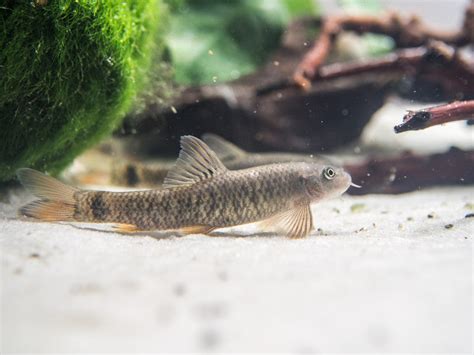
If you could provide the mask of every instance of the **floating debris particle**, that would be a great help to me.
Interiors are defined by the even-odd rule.
[[[406,221],[407,220],[408,221],[412,221],[415,219],[412,217],[407,217]]]
[[[173,113],[176,114],[177,114],[177,109],[173,106],[170,107],[170,108]]]
[[[338,214],[340,214],[340,210],[337,208],[333,208],[332,211]]]
[[[209,49],[208,52],[208,54],[212,56],[213,54],[214,56],[214,53],[212,49]]]
[[[432,212],[428,214],[427,217],[427,218],[431,219],[435,218],[435,214]]]
[[[40,258],[40,254],[36,253],[32,253],[28,256],[31,258]]]
[[[450,229],[453,228],[453,224],[447,224],[443,227],[446,229]]]
[[[350,209],[352,213],[357,213],[362,211],[365,210],[365,206],[366,207],[364,203],[356,203],[351,206]]]

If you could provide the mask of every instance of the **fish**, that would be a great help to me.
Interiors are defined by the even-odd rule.
[[[252,153],[246,151],[225,139],[215,134],[210,133],[206,133],[200,138],[211,148],[226,167],[231,170],[235,170],[276,163],[296,162],[323,163],[330,164],[330,160],[319,155],[310,155],[280,152]],[[135,186],[154,187],[161,185],[168,172],[175,164],[166,162],[156,163],[120,160],[112,165],[111,182],[116,185],[135,187]]]
[[[110,182],[115,185],[133,187],[157,187],[163,184],[165,178],[174,165],[174,161],[163,161],[159,163],[155,162],[129,161],[122,159],[116,159],[112,165],[110,175]]]
[[[232,170],[241,169],[262,165],[278,163],[298,162],[317,163],[330,163],[331,161],[327,158],[320,155],[312,155],[294,153],[276,152],[272,152],[254,153],[245,151],[229,141],[215,134],[209,133],[202,134],[202,139],[217,155],[222,161],[226,167]]]
[[[67,185],[56,179],[29,168],[18,169],[17,175],[20,183],[40,199],[19,208],[20,215],[46,221],[65,221],[115,224],[115,230],[124,233],[151,231],[175,231],[185,234],[208,234],[216,229],[258,222],[260,227],[266,229],[270,227],[292,238],[302,238],[307,236],[313,228],[313,220],[310,205],[324,199],[341,195],[352,184],[350,175],[341,168],[324,164],[303,162],[277,163],[237,170],[229,170],[206,143],[193,136],[183,136],[180,141],[181,149],[176,163],[165,179],[162,189],[120,192],[85,190]]]

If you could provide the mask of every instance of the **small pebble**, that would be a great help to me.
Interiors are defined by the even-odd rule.
[[[228,275],[226,271],[220,271],[222,272],[218,272],[217,276],[219,280],[224,282],[227,281],[228,281]]]
[[[436,216],[435,215],[434,213],[429,213],[427,216],[427,218],[432,219]]]
[[[412,221],[415,219],[412,217],[407,217],[407,221]]]
[[[470,214],[466,214],[465,217],[466,218],[473,218],[474,217],[474,213],[468,213]]]
[[[186,293],[186,289],[184,285],[182,284],[177,284],[174,288],[174,294],[177,296],[182,296]]]
[[[37,253],[32,253],[28,256],[31,258],[40,258],[40,255]]]
[[[472,203],[466,203],[464,206],[464,208],[471,210],[474,210],[474,204]]]
[[[449,229],[453,228],[453,224],[448,224],[444,226],[446,228],[444,229]]]
[[[365,204],[361,203],[355,203],[357,204],[353,204],[350,208],[351,212],[354,213],[360,212],[364,210],[365,208]]]

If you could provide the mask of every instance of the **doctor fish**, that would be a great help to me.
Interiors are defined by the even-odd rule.
[[[314,227],[310,204],[327,198],[339,196],[346,191],[351,184],[351,176],[341,168],[313,162],[296,162],[272,164],[230,171],[204,142],[194,136],[182,136],[181,149],[178,160],[165,179],[163,189],[123,192],[115,192],[83,190],[66,185],[53,178],[31,169],[20,169],[17,174],[21,183],[40,199],[21,208],[19,214],[46,221],[68,221],[94,223],[114,223],[118,232],[132,232],[156,230],[175,230],[184,234],[199,233],[207,234],[216,229],[261,221],[262,228],[275,227],[291,238],[301,238],[307,236]]]

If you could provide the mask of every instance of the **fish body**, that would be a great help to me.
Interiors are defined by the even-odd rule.
[[[65,220],[81,222],[106,223],[118,223],[122,231],[167,230],[179,230],[185,233],[207,233],[215,229],[262,221],[264,226],[272,225],[283,230],[289,237],[305,237],[313,227],[310,204],[325,198],[339,195],[349,187],[351,182],[350,176],[341,169],[316,163],[289,163],[273,164],[232,171],[227,169],[208,146],[200,140],[191,136],[186,136],[181,139],[182,149],[176,165],[168,174],[165,180],[163,189],[127,192],[90,191],[77,189],[66,185],[52,178],[30,169],[22,169],[17,173],[21,182],[41,199],[20,209],[21,214],[45,220]]]
[[[235,171],[228,171],[215,177],[187,186],[155,190],[126,192],[122,193],[89,191],[80,192],[75,196],[77,203],[77,213],[75,219],[79,221],[98,222],[115,222],[135,225],[142,230],[158,229],[162,230],[177,229],[193,225],[204,225],[215,227],[233,226],[258,221],[290,209],[299,203],[309,202],[308,197],[299,181],[300,171],[306,168],[300,163],[276,164]]]

